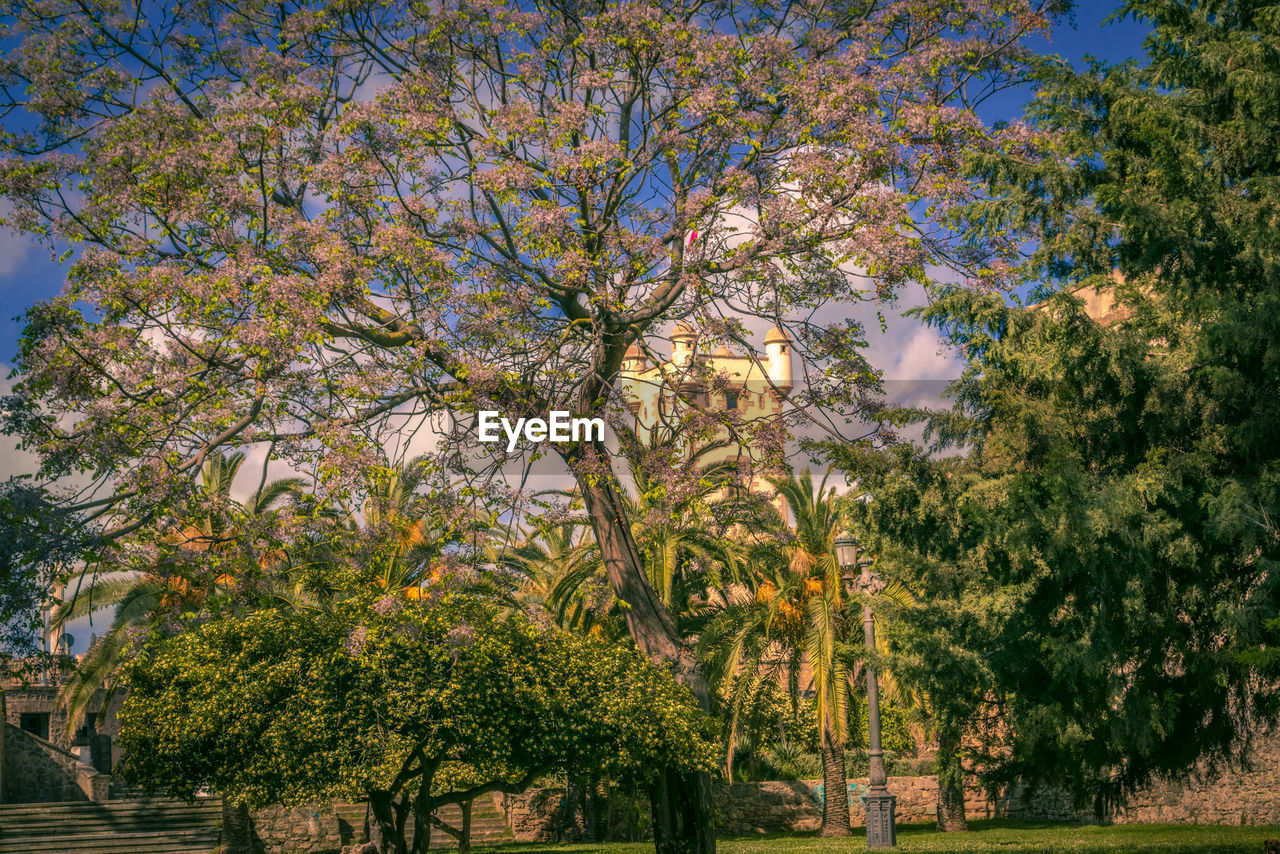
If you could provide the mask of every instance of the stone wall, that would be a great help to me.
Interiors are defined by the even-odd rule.
[[[4,724],[3,772],[4,800],[8,803],[37,803],[67,801],[107,800],[110,777],[78,763],[77,757],[10,724]]]
[[[1138,792],[1109,819],[1115,823],[1170,823],[1248,825],[1280,825],[1280,737],[1263,742],[1252,756],[1248,767],[1241,769],[1224,769],[1214,773],[1205,768],[1187,778],[1164,782]],[[1090,822],[1095,818],[1090,810],[1075,810],[1070,801],[1059,793],[1038,791],[1029,800],[1020,794],[1009,801],[1009,815],[1031,819]]]
[[[719,833],[728,836],[816,830],[820,824],[824,792],[821,780],[740,783],[714,786],[713,791]],[[565,809],[565,788],[536,789],[504,798],[504,809],[515,840],[523,842],[547,842],[576,841],[584,838],[585,820],[577,802],[574,809]],[[597,820],[610,842],[649,838],[649,806],[646,794],[613,789],[599,808]],[[897,819],[903,823],[933,821],[937,788],[935,777],[890,777],[888,786],[897,797]],[[855,824],[862,824],[864,811],[860,798],[869,789],[866,778],[849,782],[850,815]]]
[[[12,680],[0,685],[0,693],[4,694],[3,718],[16,727],[24,714],[47,714],[49,718],[49,741],[59,748],[70,749],[77,733],[67,730],[67,708],[57,699],[64,677],[59,677],[53,685],[26,685]],[[92,729],[103,745],[110,745],[110,754],[102,759],[100,770],[109,770],[121,759],[121,751],[114,743],[118,737],[120,726],[117,716],[124,699],[119,692],[108,699],[104,690],[98,689],[88,703],[82,725]],[[105,715],[101,715],[104,705],[108,706]]]
[[[66,730],[66,706],[56,700],[60,688],[56,685],[11,685],[4,687],[6,720],[10,724],[18,728],[22,715],[32,713],[49,715],[49,741],[65,750],[71,746],[72,734]]]
[[[251,813],[254,836],[261,841],[266,852],[274,854],[320,854],[324,852],[335,852],[362,837],[364,807],[360,805],[307,805],[291,808],[280,806],[268,807]]]
[[[716,787],[714,792],[720,832],[726,835],[744,835],[785,831],[810,831],[819,828],[825,797],[824,785],[820,780],[743,783]],[[935,815],[937,796],[937,782],[934,776],[889,777],[888,788],[897,798],[896,807],[897,822],[905,823],[932,821]],[[851,820],[856,825],[864,824],[864,811],[861,797],[867,793],[869,786],[867,777],[849,781],[847,791]]]
[[[523,842],[554,842],[580,834],[582,820],[580,815],[571,816],[572,827],[567,823],[564,806],[565,790],[561,788],[541,788],[503,797],[503,811],[516,840]]]
[[[1126,806],[1108,819],[1114,823],[1171,823],[1280,825],[1280,739],[1266,739],[1253,754],[1248,768],[1196,774],[1182,780],[1165,782],[1136,793]],[[719,833],[728,836],[816,830],[820,824],[824,791],[820,780],[742,783],[715,786],[714,791]],[[505,799],[505,807],[516,841],[560,841],[582,838],[583,818],[564,809],[565,788],[534,790]],[[965,793],[968,818],[1008,818],[1076,822],[1094,822],[1091,809],[1077,810],[1061,792],[1020,790],[993,800],[976,788]],[[935,776],[889,777],[888,788],[897,798],[896,817],[903,824],[935,821],[938,783]],[[615,790],[608,794],[606,829],[608,840],[638,838],[647,828],[648,800]],[[855,826],[865,823],[861,797],[868,790],[866,777],[849,782],[850,815]]]

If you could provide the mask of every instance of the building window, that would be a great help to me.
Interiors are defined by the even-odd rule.
[[[20,715],[20,728],[25,731],[45,740],[49,739],[50,713],[24,713]]]
[[[726,399],[725,406],[726,410],[734,410],[738,409],[739,401],[738,393],[726,393]]]

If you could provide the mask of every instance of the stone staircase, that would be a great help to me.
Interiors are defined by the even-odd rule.
[[[500,795],[484,795],[473,802],[471,820],[471,842],[473,846],[498,844],[515,840],[513,834],[508,826]],[[340,817],[350,824],[359,837],[364,826],[365,814],[365,804],[337,804],[334,809]],[[432,832],[430,850],[444,850],[458,848],[457,840],[436,827]],[[462,819],[460,806],[451,805],[439,811],[439,817],[454,827],[461,828]],[[412,828],[406,836],[410,842],[413,838]]]
[[[138,799],[93,803],[88,801],[0,805],[0,854],[209,854],[219,843],[220,800],[208,797],[190,805],[178,801]],[[473,846],[513,840],[498,796],[483,796],[473,804],[471,835]],[[334,804],[334,812],[353,828],[358,839],[364,826],[364,804]],[[431,851],[457,848],[457,841],[437,828],[432,834]],[[461,810],[455,805],[440,812],[443,820],[458,828],[461,824]]]
[[[192,804],[163,800],[43,803],[0,805],[0,854],[207,854],[219,843],[220,803],[217,799],[204,799]]]
[[[473,802],[471,818],[471,845],[490,845],[514,840],[513,834],[508,827],[505,815],[501,808],[501,795],[486,795],[478,798]],[[440,830],[436,828],[432,833],[431,850],[457,847],[457,841]],[[460,829],[462,820],[459,806],[450,805],[439,812],[440,819]]]

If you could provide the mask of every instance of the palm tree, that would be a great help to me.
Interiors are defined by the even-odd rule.
[[[841,526],[834,490],[826,488],[826,478],[817,484],[807,468],[799,474],[771,481],[789,512],[790,526],[778,513],[778,539],[752,555],[774,579],[781,580],[785,572],[794,578],[789,599],[783,600],[778,610],[791,618],[790,639],[803,654],[810,671],[820,727],[825,798],[820,836],[848,836],[850,825],[844,760],[845,755],[848,690],[851,665],[856,659],[856,648],[846,642],[858,625],[846,594],[842,569],[835,558],[834,539]],[[781,607],[787,604],[793,615]]]
[[[519,583],[509,594],[513,604],[526,612],[540,613],[557,626],[577,633],[618,634],[606,628],[605,614],[616,604],[608,585],[600,583],[600,560],[598,551],[587,535],[587,527],[581,519],[569,519],[556,524],[540,521],[513,547],[492,557],[492,562],[505,568],[519,578]]]
[[[366,476],[367,494],[357,513],[347,508],[341,511],[342,525],[348,533],[361,535],[345,539],[356,548],[345,556],[359,566],[361,583],[371,583],[391,594],[397,592],[405,598],[414,599],[424,595],[427,587],[440,581],[444,576],[442,553],[446,546],[463,543],[474,533],[485,531],[489,523],[471,514],[460,515],[425,502],[420,489],[429,472],[426,457],[418,457],[404,462],[371,469]]]
[[[775,508],[771,535],[749,549],[747,585],[735,593],[711,624],[701,641],[715,682],[728,696],[730,728],[729,755],[725,761],[730,769],[740,715],[746,702],[766,679],[784,682],[796,699],[807,670],[808,683],[815,696],[819,721],[825,798],[820,836],[849,835],[850,820],[844,764],[848,694],[851,676],[860,658],[860,646],[847,640],[858,636],[859,618],[851,603],[834,550],[834,539],[842,524],[834,492],[808,470],[771,481],[786,511]]]
[[[709,605],[719,597],[726,584],[740,577],[743,551],[731,532],[744,518],[750,503],[735,486],[736,462],[715,459],[730,443],[719,441],[690,446],[674,429],[659,426],[649,429],[644,436],[631,431],[621,434],[623,455],[628,465],[632,489],[622,491],[621,500],[651,583],[667,610],[676,617],[678,630],[686,637],[697,636],[710,613]],[[661,473],[664,468],[676,467],[697,477],[679,479],[694,485],[686,492],[674,497]],[[656,468],[652,463],[655,456],[664,463]]]
[[[742,503],[731,487],[736,467],[731,461],[707,460],[728,443],[719,442],[689,447],[671,428],[655,427],[643,434],[620,428],[623,456],[628,465],[629,482],[619,491],[623,512],[643,558],[651,584],[685,636],[695,636],[711,612],[709,606],[729,580],[736,579],[741,570],[741,548],[729,533],[741,516]],[[528,532],[519,544],[493,557],[493,562],[512,569],[524,578],[517,599],[540,604],[562,626],[566,608],[576,613],[589,599],[592,618],[574,624],[585,630],[595,626],[611,634],[622,626],[605,628],[600,619],[606,609],[619,618],[616,603],[604,578],[604,569],[599,550],[589,538],[590,520],[577,514],[554,526],[540,524]],[[697,475],[694,488],[674,498],[651,464],[654,454]],[[569,500],[571,508],[580,508],[580,496],[572,490],[545,493]],[[581,588],[592,584],[598,589],[587,595]]]
[[[220,571],[199,583],[155,570],[131,570],[97,574],[102,567],[89,564],[78,573],[75,596],[60,605],[54,616],[54,626],[60,628],[71,621],[107,608],[115,608],[108,630],[92,644],[86,656],[58,697],[67,706],[69,730],[78,724],[99,689],[105,689],[108,702],[117,690],[112,678],[133,653],[135,640],[145,633],[159,613],[199,609],[210,593],[234,583],[233,575]],[[211,455],[202,466],[198,496],[213,509],[193,514],[161,534],[162,543],[171,548],[229,556],[241,547],[241,534],[303,488],[304,482],[300,477],[260,482],[258,489],[243,503],[230,498],[231,487],[243,463],[244,454]],[[260,554],[257,560],[265,562],[278,558],[279,554]]]

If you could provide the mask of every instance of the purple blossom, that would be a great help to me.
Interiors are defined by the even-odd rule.
[[[363,654],[367,643],[367,629],[363,626],[358,626],[350,632],[345,642],[344,647],[348,655],[354,658]]]
[[[476,633],[473,627],[467,622],[463,622],[451,628],[446,636],[446,641],[451,647],[458,648],[470,645],[475,639]]]

